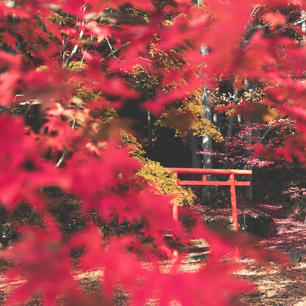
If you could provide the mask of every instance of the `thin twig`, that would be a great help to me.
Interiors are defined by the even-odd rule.
[[[55,167],[58,168],[61,166],[64,160],[64,159],[66,152],[66,148],[64,148],[63,152]]]
[[[66,69],[69,65],[71,61],[77,52],[79,48],[78,42],[74,47],[68,58],[64,64],[64,66]],[[84,34],[85,23],[85,19],[82,19],[82,28],[79,35],[79,40],[78,38],[79,42],[82,38]],[[83,13],[84,11],[85,13],[86,7],[87,9],[86,4],[83,9]]]
[[[61,166],[64,160],[66,153],[66,149],[65,146],[62,154],[55,167],[58,168]],[[76,121],[74,118],[71,128],[74,129],[75,127]]]

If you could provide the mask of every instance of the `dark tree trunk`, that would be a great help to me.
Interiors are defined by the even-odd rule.
[[[148,142],[151,149],[152,146],[152,120],[151,113],[148,109],[147,111],[147,132]]]
[[[208,97],[205,91],[203,91],[203,93],[202,102],[205,114],[204,113],[205,118],[210,121],[211,123],[213,119],[212,108],[208,101]],[[213,141],[211,136],[204,136],[201,140],[201,148],[203,151],[207,151],[212,152],[213,146]],[[206,204],[209,205],[211,204],[211,193],[209,187],[210,186],[205,186],[202,188],[201,201],[201,202]],[[213,161],[211,156],[207,155],[203,155],[202,166],[204,168],[212,168],[213,166]],[[207,47],[203,45],[200,50],[202,56],[205,56],[208,52],[208,51]],[[201,5],[203,2],[203,0],[192,0],[192,2],[196,5]],[[207,176],[207,179],[210,180],[212,176]]]
[[[249,201],[252,205],[253,199],[253,195],[252,180],[252,176],[250,179],[251,183],[250,187],[246,187],[245,190],[245,196],[248,202]],[[250,149],[245,149],[243,153],[244,156],[247,157],[251,156],[252,152]],[[247,141],[246,141],[249,145],[251,142],[252,134],[250,133],[248,134],[247,135]],[[245,79],[245,87],[247,88],[251,87],[247,79]],[[255,117],[253,122],[254,122],[258,121]],[[253,136],[257,136],[259,135],[255,135]],[[249,123],[251,123],[250,121]]]
[[[197,135],[193,135],[193,130],[190,130],[188,134],[188,138],[191,152],[191,167],[194,168],[201,168],[201,160],[200,156],[197,152],[199,151],[199,138]]]
[[[206,119],[210,122],[212,122],[213,118],[212,109],[211,105],[209,103],[207,94],[204,91],[202,101],[205,114],[204,113],[205,119]],[[202,150],[208,152],[212,152],[213,150],[213,141],[211,136],[206,136],[202,137]],[[206,186],[202,188],[202,203],[204,203],[210,205],[211,203],[211,192],[209,186]],[[203,155],[203,168],[213,168],[213,160],[211,155]],[[207,180],[211,180],[211,176],[207,176]]]
[[[225,153],[227,156],[229,152],[228,151],[228,145],[227,145],[230,140],[232,136],[234,122],[234,118],[235,117],[232,116],[228,117],[227,124],[227,130],[225,142]]]

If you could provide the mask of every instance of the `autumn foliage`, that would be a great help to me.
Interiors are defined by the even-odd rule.
[[[121,119],[108,121],[107,112],[111,109],[119,110],[132,103],[156,113],[162,112],[165,107],[178,100],[183,100],[202,87],[213,88],[219,78],[228,77],[233,79],[236,87],[242,87],[244,79],[255,80],[264,92],[263,104],[278,109],[281,115],[295,120],[298,133],[288,137],[280,147],[269,149],[286,158],[298,157],[303,161],[306,136],[305,72],[306,52],[299,16],[306,6],[302,1],[209,0],[197,7],[190,0],[152,1],[147,0],[113,1],[83,0],[17,1],[1,1],[0,100],[2,112],[0,116],[1,137],[0,166],[0,202],[10,211],[25,201],[40,217],[41,225],[18,227],[21,239],[0,253],[1,257],[14,263],[6,273],[4,282],[23,281],[9,293],[4,305],[20,305],[36,294],[40,296],[42,305],[51,306],[61,303],[69,305],[102,305],[111,303],[113,294],[118,287],[127,292],[130,305],[144,305],[150,299],[163,306],[176,302],[182,305],[228,306],[234,295],[253,289],[252,285],[232,275],[240,267],[233,258],[238,255],[234,241],[227,241],[208,230],[198,217],[186,212],[178,223],[172,219],[171,210],[174,195],[162,195],[138,173],[144,162],[131,156],[131,148],[123,143],[120,130],[129,130],[129,123]],[[85,226],[71,235],[64,235],[50,212],[45,189],[51,186],[56,187],[66,194],[74,195],[80,204],[80,213],[84,218]],[[179,245],[186,245],[199,237],[209,246],[209,254],[197,273],[182,270],[183,252],[173,259],[173,250]],[[110,221],[115,217],[120,221],[141,222],[140,230],[126,235],[103,237],[95,219]],[[82,291],[74,275],[83,271],[101,271],[102,294],[94,298]],[[133,85],[130,77],[141,67],[155,82],[150,94],[145,95]],[[240,254],[261,260],[267,253],[255,251],[242,242]],[[25,110],[23,115],[34,107],[40,109],[34,123],[18,115],[18,109],[22,104]],[[72,250],[80,250],[77,265],[72,260]],[[251,108],[247,102],[238,109],[242,113]],[[170,259],[171,263],[166,272],[164,259]],[[208,51],[202,56],[200,50],[204,45]],[[253,148],[261,153],[265,148]]]

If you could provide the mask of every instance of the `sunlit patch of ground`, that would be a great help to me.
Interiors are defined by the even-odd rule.
[[[267,269],[254,264],[254,260],[246,259],[242,260],[245,268],[237,273],[239,277],[250,280],[257,285],[257,290],[249,294],[245,294],[237,299],[237,305],[243,304],[249,306],[306,306],[306,225],[302,220],[298,220],[289,212],[283,210],[281,206],[262,204],[257,205],[252,208],[248,207],[238,211],[238,214],[244,212],[252,216],[256,216],[264,214],[272,217],[277,226],[278,232],[274,235],[260,240],[259,243],[263,246],[279,254],[281,253],[286,254],[289,258],[289,264],[271,263]],[[231,217],[231,210],[228,208],[224,209],[204,209],[205,219],[213,217],[224,216]],[[298,254],[298,262],[292,262],[295,260],[290,257],[294,252]]]
[[[237,277],[249,280],[257,285],[257,289],[254,292],[240,296],[234,301],[234,305],[259,306],[306,306],[306,225],[302,220],[298,220],[291,215],[285,213],[281,206],[263,204],[257,205],[252,208],[248,207],[238,211],[238,213],[247,213],[254,217],[264,214],[272,217],[277,226],[278,231],[275,235],[260,239],[258,243],[267,248],[272,250],[278,254],[281,252],[290,256],[291,253],[297,251],[301,252],[298,262],[291,262],[288,264],[272,263],[266,268],[256,265],[253,260],[244,258],[242,261],[244,268],[237,273]],[[209,253],[207,244],[202,240],[197,240],[187,254],[181,266],[182,271],[191,273],[197,270],[205,263],[205,259]],[[101,290],[100,283],[102,275],[101,270],[89,273],[76,273],[75,278],[80,281],[82,286],[86,291],[95,293]],[[210,209],[201,207],[200,211],[204,219],[208,219],[218,217],[225,217],[230,218],[231,212],[230,208]],[[12,287],[17,287],[20,283],[12,284],[7,288],[7,284],[3,284],[3,279],[0,279],[1,286],[0,287],[0,305],[4,300],[6,293],[10,291]],[[120,292],[116,301],[116,305],[125,306],[127,295]],[[173,262],[169,262],[165,262],[165,274]]]

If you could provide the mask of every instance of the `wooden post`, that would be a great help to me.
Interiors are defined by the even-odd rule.
[[[178,222],[178,208],[177,204],[173,203],[173,209],[172,214],[173,212],[173,218],[175,222]],[[173,253],[173,261],[175,262],[177,260],[178,256],[178,250],[174,250]]]
[[[173,203],[173,212],[172,210],[173,215],[173,219],[176,221],[178,221],[178,209],[177,204]]]
[[[238,227],[237,210],[236,196],[235,183],[235,177],[234,173],[231,173],[229,178],[230,184],[231,203],[232,209],[232,217],[233,227],[233,231],[237,232],[238,231]]]
[[[233,227],[233,231],[238,231],[237,208],[236,192],[235,187],[238,186],[250,186],[251,182],[247,181],[235,180],[235,175],[252,175],[252,170],[232,169],[214,169],[192,168],[168,168],[176,173],[176,179],[177,185],[182,185],[198,186],[202,185],[205,186],[209,185],[222,186],[230,186],[231,202],[232,211]],[[179,179],[178,174],[202,174],[202,180],[183,180]],[[207,181],[207,175],[211,174],[220,175],[229,175],[229,179],[226,181],[220,180],[222,181],[212,180]],[[174,220],[178,221],[178,207],[175,205],[173,205],[173,216]]]
[[[173,207],[172,211],[173,219],[176,221],[178,221],[178,208],[176,204],[174,203],[173,202]],[[178,172],[175,172],[176,178],[176,184],[179,185],[180,183],[179,177],[178,176]]]
[[[173,208],[172,212],[174,221],[177,222],[178,222],[178,207],[176,203],[173,203]],[[175,262],[177,260],[178,256],[178,250],[174,250],[173,253],[173,262]],[[180,181],[178,177],[178,173],[176,171],[176,182],[178,186],[180,182]]]

